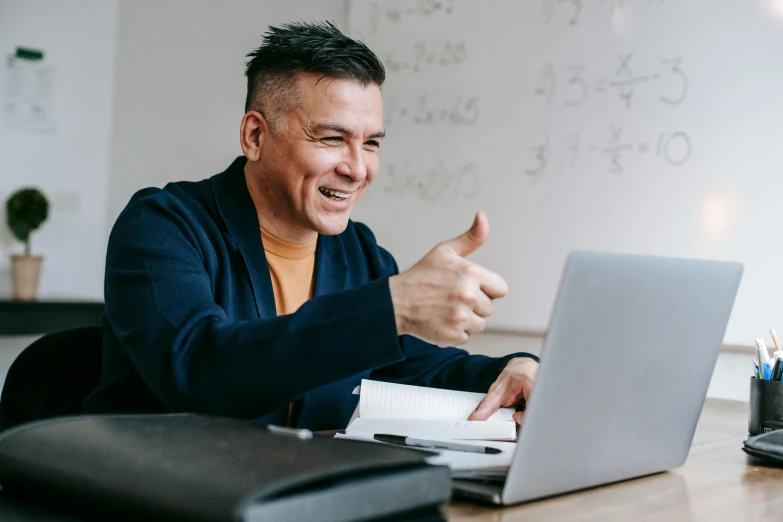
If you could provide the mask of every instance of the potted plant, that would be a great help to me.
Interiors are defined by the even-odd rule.
[[[11,255],[12,267],[13,297],[19,299],[32,300],[36,298],[43,256],[39,255],[31,255],[30,238],[31,233],[39,228],[48,217],[49,205],[48,201],[41,191],[33,187],[27,187],[18,190],[11,195],[6,202],[7,222],[10,229],[14,236],[25,244],[24,254]]]

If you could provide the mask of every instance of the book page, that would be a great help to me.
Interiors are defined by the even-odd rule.
[[[359,417],[368,419],[375,418],[466,420],[486,394],[422,387],[367,380],[362,380],[360,395]],[[491,422],[512,421],[513,408],[501,408],[486,421]]]
[[[376,434],[390,434],[434,440],[474,439],[516,440],[516,423],[512,421],[502,422],[471,421],[463,420],[393,419],[366,419],[361,417],[356,419],[346,428],[345,433],[351,435],[371,437]]]

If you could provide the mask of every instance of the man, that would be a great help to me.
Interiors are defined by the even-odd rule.
[[[463,258],[482,245],[488,234],[488,219],[479,212],[467,233],[438,245],[407,272],[399,273],[392,255],[379,247],[367,226],[349,221],[350,213],[377,173],[383,137],[381,87],[386,75],[381,62],[365,45],[346,37],[332,24],[293,24],[270,29],[247,65],[248,93],[239,135],[243,154],[225,172],[199,182],[171,183],[162,189],[148,188],[135,194],[114,225],[108,245],[105,285],[103,368],[99,386],[84,402],[84,412],[147,412],[192,411],[246,418],[319,430],[345,427],[358,401],[351,393],[362,378],[490,393],[470,418],[483,420],[500,407],[519,404],[529,395],[539,364],[532,355],[520,354],[494,359],[443,346],[462,344],[482,329],[496,299],[508,292],[503,278]]]

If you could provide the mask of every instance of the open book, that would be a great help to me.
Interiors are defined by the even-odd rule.
[[[459,439],[475,439],[516,440],[516,423],[512,420],[513,408],[502,408],[485,421],[467,421],[468,417],[483,398],[485,394],[404,385],[362,379],[360,391],[359,415],[344,431],[349,435],[372,437],[376,433],[391,434],[438,440]]]

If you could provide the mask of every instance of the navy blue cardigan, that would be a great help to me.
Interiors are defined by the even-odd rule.
[[[148,188],[136,193],[115,223],[109,240],[105,276],[105,305],[102,373],[99,386],[83,401],[84,412],[198,412],[254,419],[267,423],[285,424],[289,403],[296,402],[297,426],[320,430],[345,427],[358,401],[351,391],[365,378],[425,386],[485,392],[512,356],[530,356],[521,352],[501,359],[469,354],[462,349],[437,347],[409,336],[398,336],[387,278],[399,272],[392,256],[378,245],[368,227],[352,221],[341,235],[318,237],[313,298],[293,314],[277,317],[272,286],[255,210],[242,173],[246,158],[240,157],[224,172],[202,181],[171,183],[162,189]]]

